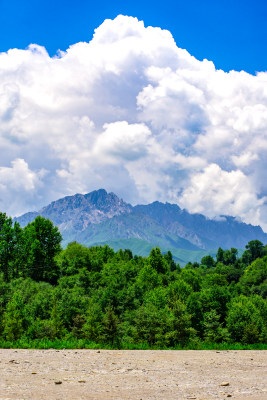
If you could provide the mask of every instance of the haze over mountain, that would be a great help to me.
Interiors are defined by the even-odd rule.
[[[29,212],[15,219],[23,226],[34,220],[36,216],[40,215],[53,221],[59,228],[63,236],[63,245],[75,240],[85,245],[109,244],[116,249],[121,248],[131,248],[136,254],[147,254],[152,247],[159,246],[163,251],[171,250],[182,263],[188,257],[193,260],[198,259],[205,253],[211,250],[216,251],[218,247],[229,248],[234,247],[242,249],[251,240],[257,239],[267,244],[267,234],[262,231],[261,227],[243,223],[230,216],[223,216],[219,219],[209,219],[200,214],[191,214],[175,204],[163,203],[156,201],[150,204],[133,206],[125,202],[113,193],[108,193],[103,188],[84,195],[80,194],[65,197],[53,202],[37,212]]]

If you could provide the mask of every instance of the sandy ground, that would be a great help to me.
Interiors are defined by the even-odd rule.
[[[199,400],[226,399],[231,398],[236,399],[267,400],[267,351],[140,351],[78,350],[10,350],[0,349],[0,399],[33,400],[39,400],[118,399],[124,400],[171,399],[195,399]]]

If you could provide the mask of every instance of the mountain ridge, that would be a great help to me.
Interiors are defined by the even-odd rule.
[[[120,241],[132,243],[131,240],[135,239],[144,243],[144,247],[155,246],[169,250],[180,249],[193,252],[217,250],[219,246],[225,249],[233,247],[241,249],[251,240],[257,239],[267,244],[267,234],[263,232],[260,226],[255,226],[241,222],[230,216],[223,216],[218,220],[208,218],[201,214],[192,214],[176,205],[166,202],[165,204],[158,201],[145,205],[139,205],[133,206],[125,202],[112,192],[108,194],[105,189],[99,189],[86,194],[76,194],[72,196],[67,196],[52,202],[37,212],[30,212],[14,219],[23,226],[35,219],[37,214],[50,219],[59,229],[63,236],[63,244],[67,246],[67,242],[76,241],[89,246],[102,243],[108,244],[112,242]]]

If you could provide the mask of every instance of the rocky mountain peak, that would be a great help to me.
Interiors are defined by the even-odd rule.
[[[99,189],[86,194],[76,194],[72,196],[67,196],[51,203],[47,206],[42,208],[38,213],[29,213],[17,219],[23,226],[32,220],[38,215],[51,219],[63,232],[66,229],[84,230],[89,224],[98,224],[109,218],[131,212],[132,206],[126,203],[113,193],[107,193],[107,191],[103,189]]]
[[[113,209],[113,210],[118,209],[125,209],[130,210],[132,206],[126,203],[116,195],[112,192],[108,193],[105,189],[98,189],[100,190],[96,190],[84,195],[84,199],[99,210],[107,211]]]

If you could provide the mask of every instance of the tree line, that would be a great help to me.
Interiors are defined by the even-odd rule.
[[[83,343],[96,343],[118,347],[124,347],[133,344],[145,344],[150,347],[167,348],[174,348],[178,346],[196,346],[200,343],[239,343],[243,344],[266,343],[267,291],[267,247],[257,240],[249,242],[240,258],[236,248],[225,250],[219,247],[216,257],[204,256],[200,263],[190,263],[182,269],[173,259],[171,252],[162,254],[159,248],[152,249],[148,257],[134,256],[130,250],[120,250],[116,252],[108,246],[85,247],[75,242],[70,243],[64,251],[61,247],[61,234],[51,221],[40,216],[23,228],[4,213],[0,213],[0,340],[13,343],[18,340],[33,341],[44,340],[83,340]]]

